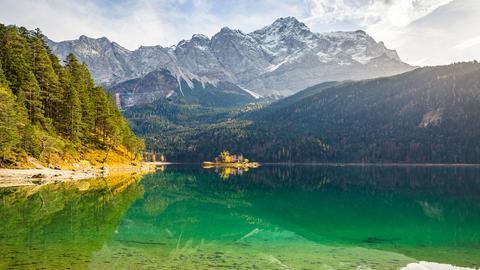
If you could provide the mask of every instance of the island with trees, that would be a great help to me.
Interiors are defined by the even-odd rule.
[[[214,168],[217,173],[219,174],[222,179],[228,179],[230,176],[241,175],[246,172],[251,168],[257,168],[261,165],[257,162],[252,162],[241,154],[231,154],[227,151],[224,150],[216,157],[214,162],[208,161],[204,161],[201,166],[206,169],[210,169]]]
[[[261,165],[257,162],[252,162],[241,154],[231,154],[227,151],[224,150],[217,156],[213,162],[209,161],[204,161],[201,165],[205,168],[221,167],[246,168],[256,168],[260,166]]]

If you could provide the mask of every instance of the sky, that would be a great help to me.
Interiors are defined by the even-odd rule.
[[[196,33],[212,36],[224,26],[249,32],[270,24],[279,17],[293,16],[307,25],[315,32],[364,30],[378,41],[383,41],[388,48],[397,50],[402,60],[410,64],[420,66],[446,64],[461,61],[480,60],[480,0],[81,0],[0,0],[0,23],[24,26],[30,29],[39,28],[51,39],[57,41],[76,39],[81,35],[98,38],[104,36],[131,50],[135,49],[142,45],[161,45],[166,47],[174,45],[183,39],[188,39]]]

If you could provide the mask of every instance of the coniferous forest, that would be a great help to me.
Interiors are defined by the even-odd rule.
[[[0,25],[0,166],[20,165],[30,156],[46,163],[69,159],[76,160],[83,158],[88,152],[97,151],[106,155],[113,149],[121,149],[126,156],[133,159],[143,148],[143,142],[135,136],[116,107],[112,96],[105,94],[103,88],[95,85],[86,65],[79,62],[73,54],[69,55],[63,64],[49,49],[40,30],[30,31],[22,27]]]
[[[480,105],[480,64],[474,61],[443,66],[419,68],[413,71],[390,77],[359,81],[329,82],[310,87],[293,95],[269,104],[250,105],[242,108],[207,108],[196,105],[177,104],[172,101],[158,101],[151,105],[127,108],[124,115],[131,121],[133,130],[145,139],[148,148],[173,160],[188,161],[211,160],[215,154],[225,149],[244,154],[252,159],[267,162],[317,162],[402,163],[480,163],[480,148],[478,144],[480,129],[478,118]]]

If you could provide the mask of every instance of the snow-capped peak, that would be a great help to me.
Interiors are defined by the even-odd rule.
[[[284,18],[280,18],[276,20],[269,26],[266,27],[269,28],[275,28],[281,31],[285,29],[290,29],[294,28],[309,31],[311,30],[303,23],[299,21],[294,17],[286,17]]]
[[[207,47],[209,46],[210,40],[207,36],[200,34],[194,34],[190,40],[183,40],[178,43],[176,47],[178,49],[187,46]]]
[[[313,34],[308,27],[304,23],[300,22],[294,17],[287,17],[285,18],[280,18],[274,21],[271,25],[264,27],[249,34],[250,35],[257,38],[261,40],[272,40],[272,37],[287,37],[310,36]]]
[[[194,41],[192,40],[205,41],[209,41],[209,38],[207,36],[200,34],[193,34],[191,40]]]
[[[134,51],[125,49],[105,38],[95,39],[82,36],[77,41],[49,42],[53,52],[63,59],[70,52],[74,52],[81,61],[87,62],[97,82],[110,84],[141,76],[160,68],[169,69],[178,80],[184,79],[188,84],[193,80],[212,83],[226,81],[266,96],[276,93],[290,94],[312,85],[330,80],[360,79],[391,75],[411,69],[411,67],[402,62],[395,51],[389,49],[381,42],[376,41],[363,30],[345,32],[315,33],[307,26],[293,17],[286,17],[275,20],[272,24],[247,34],[239,30],[224,27],[211,38],[200,34],[195,34],[188,40],[182,40],[175,46],[166,48],[160,47],[142,47]]]
[[[240,30],[232,29],[228,27],[222,27],[220,31],[216,34],[213,36],[222,35],[233,35],[238,34],[239,31],[240,33]]]

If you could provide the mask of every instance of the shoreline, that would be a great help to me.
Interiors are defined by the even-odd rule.
[[[154,171],[155,167],[151,164],[142,163],[140,166],[122,166],[106,167],[103,169],[99,169],[89,168],[81,170],[54,169],[50,168],[26,168],[4,169],[0,168],[0,188],[42,185],[47,184],[81,180],[108,176],[111,173],[132,173],[137,172],[146,173]]]
[[[23,186],[29,186],[80,180],[107,176],[111,173],[118,173],[141,172],[145,173],[155,171],[155,166],[178,165],[202,165],[202,163],[176,162],[144,162],[136,166],[128,165],[124,165],[99,168],[92,167],[81,169],[72,170],[66,169],[54,169],[45,167],[39,168],[0,168],[0,188]],[[427,167],[480,168],[480,164],[444,163],[319,163],[311,162],[307,163],[287,162],[267,162],[258,164],[269,166],[318,166],[341,167]]]
[[[335,167],[350,166],[356,166],[360,167],[364,166],[366,167],[370,166],[385,167],[465,167],[480,168],[480,163],[476,164],[470,163],[354,163],[356,162],[351,163],[331,162],[333,163],[325,162],[303,162],[305,163],[299,162],[260,162],[261,165],[270,165],[293,166],[331,166]]]
[[[160,165],[158,166],[166,165],[179,164],[181,163],[165,162],[143,162],[144,165]]]
[[[349,166],[368,167],[368,166],[375,167],[373,166],[380,167],[457,167],[476,168],[480,168],[480,163],[366,163],[354,162],[348,163],[334,162],[328,163],[330,162],[255,162],[262,166],[266,165],[267,166],[275,165],[284,166],[329,166],[336,167]],[[144,164],[161,165],[202,165],[202,162],[168,162],[161,164],[152,162],[148,162]]]

